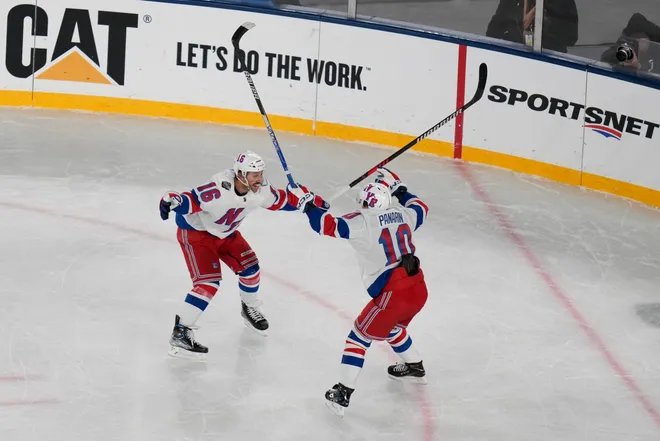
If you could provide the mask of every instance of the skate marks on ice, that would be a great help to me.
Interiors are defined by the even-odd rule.
[[[197,363],[182,359],[169,357],[165,358],[166,370],[168,377],[164,382],[173,389],[170,398],[176,406],[169,409],[174,422],[173,429],[182,436],[191,436],[195,439],[225,439],[232,433],[242,433],[250,438],[251,426],[241,427],[245,423],[244,414],[259,398],[259,372],[257,368],[259,362],[263,362],[264,354],[267,348],[267,341],[252,331],[242,327],[238,333],[223,334],[222,343],[232,355],[228,360],[232,360],[236,356],[235,361],[217,361],[208,357],[205,362]],[[260,409],[252,407],[251,411],[255,419],[260,413]],[[272,411],[276,410],[279,405],[273,405]],[[256,425],[261,425],[261,421],[255,421]]]

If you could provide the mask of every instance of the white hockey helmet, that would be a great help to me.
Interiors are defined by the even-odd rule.
[[[236,157],[233,168],[234,172],[238,177],[239,170],[244,177],[248,172],[259,172],[265,170],[265,163],[261,157],[255,153],[250,151],[245,152],[240,154]]]
[[[390,193],[389,188],[384,185],[377,183],[371,183],[366,186],[359,192],[356,200],[361,207],[364,208],[386,209],[391,206],[392,200]]]

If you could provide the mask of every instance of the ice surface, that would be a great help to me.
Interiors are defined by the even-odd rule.
[[[323,406],[323,392],[336,381],[344,340],[357,313],[367,301],[349,245],[313,234],[300,213],[256,212],[240,229],[259,255],[263,272],[261,294],[271,327],[266,340],[242,326],[235,276],[227,272],[220,291],[199,322],[198,339],[211,349],[205,364],[174,360],[166,356],[174,314],[190,284],[175,236],[175,223],[160,221],[156,205],[164,190],[183,190],[202,184],[244,148],[265,156],[270,181],[281,187],[286,183],[266,131],[154,119],[26,109],[0,109],[0,439],[9,441],[266,440],[522,440],[660,440],[660,329],[652,325],[660,299],[660,212],[631,201],[496,169],[417,154],[404,154],[391,165],[430,207],[429,221],[415,236],[430,291],[428,304],[409,329],[424,358],[429,380],[428,386],[402,384],[388,379],[384,368],[396,359],[383,344],[372,346],[350,408],[340,420]],[[279,138],[294,178],[327,196],[390,153],[384,149],[280,133]],[[334,203],[335,214],[352,208],[352,192]]]

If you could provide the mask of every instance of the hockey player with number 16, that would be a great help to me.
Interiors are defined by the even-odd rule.
[[[364,284],[368,293],[372,298],[355,321],[354,326],[347,338],[341,362],[340,381],[325,393],[326,403],[340,417],[348,406],[364,361],[366,352],[373,341],[386,341],[401,358],[403,362],[387,368],[390,378],[410,380],[425,384],[425,372],[421,357],[414,347],[406,329],[410,322],[423,307],[428,295],[423,273],[415,253],[413,234],[423,223],[428,213],[428,207],[419,198],[408,192],[397,175],[384,168],[378,168],[376,183],[367,185],[358,194],[359,211],[336,217],[315,207],[313,202],[316,196],[303,190],[293,190],[289,195],[289,203],[305,213],[313,230],[324,236],[346,239],[356,252]]]
[[[270,186],[264,179],[265,164],[260,156],[250,151],[237,155],[233,168],[214,175],[208,183],[186,192],[167,192],[160,201],[160,215],[163,220],[167,220],[171,211],[176,214],[177,238],[184,256],[193,285],[175,318],[175,323],[170,342],[171,347],[169,354],[174,357],[200,359],[208,352],[208,348],[195,341],[193,330],[197,321],[217,292],[222,278],[220,261],[224,262],[238,277],[238,286],[241,299],[241,313],[246,325],[265,336],[269,325],[259,307],[262,303],[258,296],[260,281],[260,269],[258,257],[237,229],[249,213],[259,208],[264,208],[273,211],[295,211],[295,207],[287,204],[287,191]],[[324,201],[319,201],[319,205],[323,207]]]

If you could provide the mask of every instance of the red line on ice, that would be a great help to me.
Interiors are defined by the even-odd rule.
[[[4,402],[0,402],[0,407],[13,407],[28,406],[39,405],[56,404],[61,403],[57,400],[53,399],[45,399],[41,400],[23,401]]]
[[[461,162],[456,162],[456,167],[478,197],[486,206],[491,215],[495,218],[500,226],[523,254],[530,265],[536,272],[568,313],[577,323],[613,370],[654,421],[660,428],[660,414],[624,367],[615,357],[595,330],[549,273],[544,267],[515,229],[504,213],[502,213],[492,201],[489,195],[482,189],[466,164]]]
[[[0,382],[4,382],[25,381],[32,381],[39,380],[43,379],[43,377],[36,375],[0,375]]]

